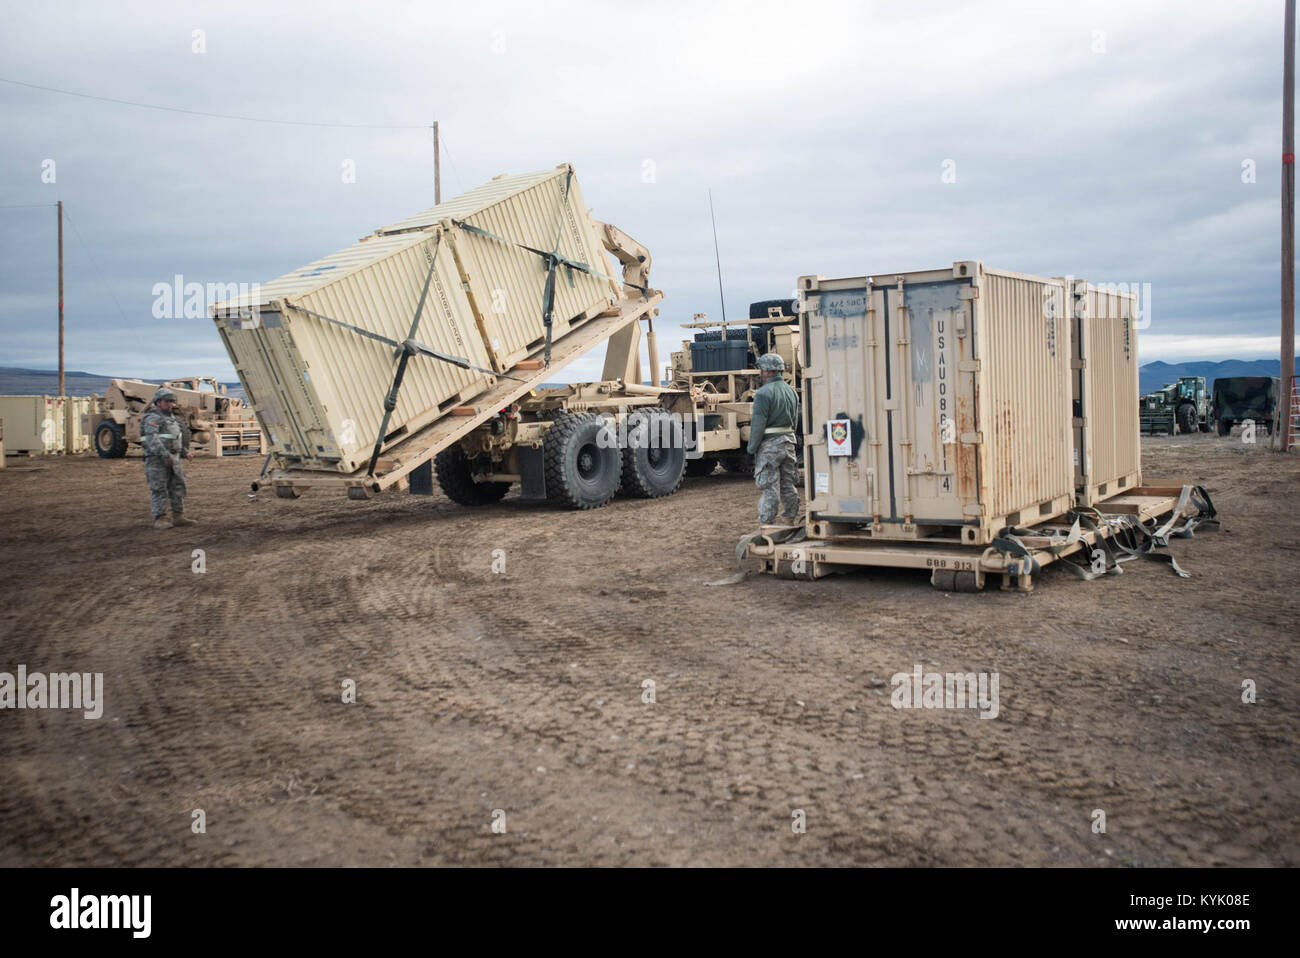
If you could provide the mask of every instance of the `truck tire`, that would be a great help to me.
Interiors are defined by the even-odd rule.
[[[506,482],[474,482],[472,464],[460,445],[455,445],[435,455],[434,466],[435,476],[442,491],[449,499],[461,505],[472,507],[500,502],[512,484]]]
[[[680,428],[674,428],[674,421],[666,410],[655,408],[635,411],[627,416],[627,433],[630,440],[622,450],[622,489],[625,494],[638,498],[660,498],[674,493],[680,486],[684,473],[685,451]]]
[[[1222,437],[1230,435],[1233,424],[1234,423],[1230,420],[1221,419],[1217,421],[1217,434]]]
[[[1177,419],[1179,431],[1185,434],[1189,434],[1197,431],[1197,420],[1195,407],[1190,404],[1184,404],[1178,408],[1177,415]]]
[[[108,459],[125,457],[128,445],[122,427],[114,421],[107,420],[100,423],[97,427],[94,434],[94,442],[95,450],[100,457]]]
[[[779,307],[783,313],[788,314],[792,320],[797,317],[797,300],[791,299],[775,299],[770,300],[751,302],[749,312],[749,319],[769,320],[768,307]]]
[[[685,474],[689,477],[703,477],[713,474],[718,464],[717,456],[702,456],[697,459],[687,459],[685,463]]]
[[[622,458],[615,442],[599,443],[598,436],[609,427],[603,417],[595,413],[578,413],[560,412],[546,433],[543,446],[546,494],[552,502],[570,509],[585,510],[602,507],[610,501],[619,489],[622,470]]]

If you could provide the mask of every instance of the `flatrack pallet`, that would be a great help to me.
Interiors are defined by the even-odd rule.
[[[1033,574],[1024,570],[1033,567],[1022,558],[1014,558],[992,547],[964,546],[954,541],[916,542],[886,541],[848,535],[833,538],[783,543],[781,533],[755,535],[746,548],[743,564],[747,571],[809,580],[866,567],[912,568],[931,572],[931,584],[944,591],[981,591],[990,575],[1002,576],[1002,590],[1028,592],[1033,590]],[[1151,480],[1090,507],[1105,515],[1134,516],[1144,522],[1172,517],[1182,501],[1185,484],[1168,480]],[[1030,534],[1018,537],[1041,569],[1078,551],[1096,546],[1098,538],[1109,539],[1120,530],[1103,522],[1096,531],[1083,532],[1072,545],[1062,548],[1059,543],[1070,533],[1071,524],[1058,519],[1031,526]],[[1056,548],[1048,549],[1049,539]]]
[[[381,452],[374,476],[361,469],[353,474],[291,468],[276,468],[251,486],[255,492],[260,488],[273,488],[278,497],[295,498],[306,488],[324,488],[345,492],[351,499],[366,499],[383,490],[397,485],[412,472],[500,411],[539,387],[559,370],[654,309],[662,301],[663,293],[656,291],[648,298],[624,299],[619,305],[597,315],[552,344],[550,366],[541,365],[536,369],[512,369],[509,375],[519,378],[501,378],[452,414],[444,415]]]

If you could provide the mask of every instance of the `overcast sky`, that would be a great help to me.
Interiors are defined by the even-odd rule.
[[[589,207],[651,248],[653,284],[667,293],[659,323],[662,363],[694,312],[720,313],[707,190],[713,191],[728,316],[741,317],[749,301],[790,295],[797,275],[845,276],[939,267],[964,258],[1019,272],[1151,285],[1151,327],[1142,332],[1142,361],[1277,356],[1282,2],[975,2],[582,4],[420,2],[6,3],[0,42],[0,76],[28,84],[197,111],[325,124],[442,125],[444,198],[503,174],[574,163]],[[190,283],[270,280],[433,203],[433,154],[430,130],[299,126],[187,115],[68,96],[0,82],[0,206],[65,202],[67,368],[117,375],[235,374],[209,319],[153,319],[154,285],[180,274]],[[57,366],[56,219],[53,207],[0,209],[0,366]],[[567,379],[599,376],[599,354],[576,363]]]

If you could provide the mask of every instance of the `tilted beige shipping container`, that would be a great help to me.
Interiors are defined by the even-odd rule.
[[[261,286],[254,305],[240,299],[218,304],[212,311],[235,368],[276,454],[307,468],[353,472],[368,460],[383,420],[384,406],[398,363],[398,350],[328,321],[332,319],[399,342],[407,340],[431,259],[434,264],[428,297],[414,340],[480,368],[475,371],[422,355],[411,356],[383,442],[386,448],[480,393],[524,357],[542,354],[546,339],[542,305],[548,263],[535,249],[551,253],[559,234],[561,255],[602,275],[594,276],[561,264],[556,272],[553,340],[618,302],[607,259],[568,166],[545,172],[502,178],[363,239],[341,251]],[[471,228],[485,230],[501,239],[474,234]]]
[[[1003,527],[1054,518],[1071,509],[1074,490],[1070,404],[1070,343],[1065,282],[987,268],[976,260],[941,269],[840,279],[806,276],[798,279],[806,346],[804,384],[805,463],[810,533],[820,539],[843,534],[874,539],[938,539],[973,544],[988,544]]]
[[[252,314],[234,301],[213,307],[216,323],[241,382],[276,455],[310,468],[351,472],[368,460],[381,425],[398,360],[398,349],[319,318],[325,316],[401,343],[407,339],[432,258],[434,264],[429,291],[414,339],[431,348],[486,368],[488,359],[452,261],[435,231],[390,237],[372,237],[264,285]],[[495,377],[417,355],[408,364],[397,403],[386,429],[386,446],[488,387]]]
[[[6,432],[5,445],[8,454],[21,453],[53,454],[64,452],[65,420],[63,397],[42,395],[38,396],[0,396],[0,419],[4,419]]]
[[[1071,280],[1073,373],[1072,380],[1075,482],[1080,505],[1091,505],[1141,484],[1141,463],[1137,313],[1136,293],[1093,285],[1083,280]]]

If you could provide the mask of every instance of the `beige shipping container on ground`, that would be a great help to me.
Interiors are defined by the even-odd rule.
[[[798,280],[806,343],[804,391],[805,462],[810,534],[818,539],[844,535],[874,539],[941,539],[969,544],[988,544],[1004,526],[1033,523],[1063,514],[1072,507],[1074,490],[1070,404],[1070,343],[1065,282],[986,268],[976,260],[941,269],[840,279],[806,276]]]
[[[64,397],[64,431],[65,451],[70,454],[75,454],[90,451],[91,436],[82,431],[84,416],[92,411],[95,405],[95,397],[70,397]]]
[[[542,303],[547,270],[544,257],[517,244],[551,252],[559,231],[561,255],[608,275],[611,270],[568,166],[549,171],[499,179],[407,220],[379,230],[350,247],[261,286],[256,304],[236,300],[214,306],[213,316],[242,383],[277,456],[307,468],[353,472],[368,461],[384,416],[384,400],[392,385],[398,361],[397,349],[326,321],[322,315],[402,343],[408,338],[481,368],[478,372],[422,355],[411,356],[383,442],[386,448],[488,388],[522,358],[540,353],[545,343]],[[609,280],[562,267],[556,273],[554,339],[617,302],[617,287]],[[424,310],[413,337],[410,328],[431,261],[434,266]],[[470,233],[467,224],[503,237],[499,240]]]
[[[53,396],[0,396],[0,419],[4,419],[6,432],[5,447],[8,454],[21,453],[54,454],[64,452],[65,418],[63,397]]]
[[[1136,293],[1095,286],[1083,280],[1070,280],[1073,315],[1071,340],[1073,354],[1074,450],[1075,480],[1079,504],[1088,506],[1141,484],[1141,465],[1137,313]]]

